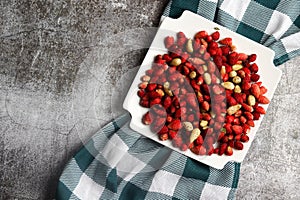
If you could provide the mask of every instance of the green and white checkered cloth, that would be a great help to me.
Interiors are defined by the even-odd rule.
[[[173,18],[178,18],[184,10],[189,10],[232,30],[272,49],[275,53],[274,64],[277,66],[300,54],[300,0],[171,0],[164,12],[163,16],[167,16]]]
[[[130,200],[151,199],[226,199],[233,199],[238,181],[240,164],[236,163],[229,163],[221,170],[214,169],[198,162],[142,136],[138,133],[131,130],[128,125],[130,120],[130,114],[125,114],[107,125],[95,134],[92,138],[70,161],[60,178],[56,198],[61,200],[68,199],[84,199],[88,200],[105,199],[126,199]]]
[[[239,177],[240,164],[229,162],[221,171],[198,162],[142,136],[129,128],[130,114],[125,114],[107,125],[97,132],[85,146],[73,157],[64,170],[59,180],[56,197],[58,200],[73,199],[91,200],[96,199],[126,199],[130,200],[141,199],[234,199]],[[168,5],[163,15],[175,18],[179,17],[184,10],[189,10],[203,16],[245,36],[273,49],[276,53],[274,64],[279,65],[300,53],[300,16],[300,0],[258,0],[254,1],[248,0],[173,0]]]

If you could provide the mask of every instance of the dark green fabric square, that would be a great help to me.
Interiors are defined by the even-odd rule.
[[[65,200],[69,199],[72,194],[72,192],[67,188],[63,182],[59,181],[56,194],[56,199],[59,200]]]
[[[120,129],[120,128],[116,122],[114,120],[113,124],[115,131],[115,132]]]
[[[300,15],[299,15],[294,22],[295,25],[299,28],[300,28]]]
[[[242,22],[241,22],[239,26],[238,25],[237,33],[238,33],[245,36],[246,37],[255,41],[259,43],[260,43],[261,38],[263,37],[264,33],[246,24]]]
[[[275,10],[278,5],[280,2],[280,0],[254,0],[264,6],[269,8],[273,10]]]
[[[107,177],[106,180],[106,188],[111,191],[115,193],[117,192],[118,182],[117,172],[115,168],[114,169],[113,168]]]
[[[78,165],[82,171],[83,172],[87,169],[90,164],[94,159],[94,157],[84,145],[80,150],[74,157],[74,158],[76,161]],[[92,142],[92,141],[93,140],[89,141]],[[90,143],[89,144],[90,146]]]
[[[169,15],[171,18],[175,18],[175,19],[180,17],[184,10],[180,8],[176,7],[173,7],[171,4],[171,9]]]
[[[237,188],[238,184],[239,177],[240,167],[240,163],[234,163],[235,167],[233,181],[232,188]]]
[[[172,18],[176,18],[180,17],[185,10],[188,10],[192,12],[197,13],[198,5],[199,1],[197,0],[181,1],[183,0],[173,0],[171,5],[170,12],[169,16]]]
[[[191,11],[195,13],[197,13],[199,2],[199,0],[190,0],[186,1],[180,0],[173,0],[172,6],[177,7],[182,9]]]
[[[206,165],[192,159],[188,158],[186,162],[185,168],[182,176],[186,177],[187,178],[192,178],[201,180],[206,182],[209,176],[210,172],[209,167]]]
[[[128,182],[124,188],[123,189],[121,194],[120,195],[119,200],[129,200],[127,199],[134,200],[138,200],[145,199],[145,197],[147,193],[148,192],[141,189],[133,184],[129,182]]]
[[[277,66],[287,61],[288,59],[289,61],[289,58],[288,54],[286,54],[278,58],[273,61],[274,65]]]

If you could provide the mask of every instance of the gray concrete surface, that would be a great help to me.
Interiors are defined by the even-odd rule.
[[[129,0],[81,1],[10,1],[0,1],[0,160],[0,199],[53,199],[58,178],[68,160],[79,147],[98,129],[114,117],[122,113],[120,103],[128,86],[144,56],[154,34],[159,21],[159,17],[168,0],[140,1]],[[300,101],[300,56],[279,67],[283,72],[282,79],[250,151],[242,165],[237,199],[300,199],[298,189],[300,185],[300,133],[299,129]]]

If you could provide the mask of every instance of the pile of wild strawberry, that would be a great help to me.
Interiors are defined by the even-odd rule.
[[[157,133],[161,140],[171,139],[173,146],[180,148],[183,152],[189,149],[194,153],[200,155],[210,155],[214,153],[221,155],[225,154],[229,156],[233,154],[233,148],[239,150],[243,150],[243,143],[249,141],[248,135],[250,127],[254,127],[254,120],[258,120],[261,114],[265,114],[265,109],[258,104],[269,104],[268,98],[263,96],[268,90],[259,82],[260,77],[257,73],[259,68],[255,62],[256,58],[256,54],[249,55],[236,52],[236,48],[232,43],[232,38],[224,38],[219,40],[221,34],[217,31],[210,35],[205,31],[200,31],[194,37],[194,39],[188,39],[183,32],[177,33],[177,41],[171,35],[165,38],[165,45],[168,50],[168,54],[158,55],[155,58],[151,69],[147,70],[145,75],[141,77],[138,94],[140,98],[140,105],[150,109],[143,117],[142,122],[150,127],[152,132]]]

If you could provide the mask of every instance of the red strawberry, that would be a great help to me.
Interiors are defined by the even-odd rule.
[[[219,141],[225,136],[225,132],[220,132],[218,136],[218,141]]]
[[[242,150],[244,146],[243,145],[241,142],[237,141],[234,143],[234,148],[238,150]]]
[[[242,93],[235,93],[233,94],[235,99],[238,103],[243,103],[244,102],[243,95]]]
[[[241,142],[245,142],[244,143],[249,141],[249,137],[246,135],[242,135],[241,138]]]
[[[220,44],[230,46],[232,45],[232,38],[228,38],[230,37],[226,38],[225,38],[219,41]]]
[[[267,93],[268,90],[263,86],[261,86],[260,89],[260,94],[263,95],[266,93]]]
[[[260,106],[259,106],[255,108],[255,111],[261,114],[266,114],[266,112],[264,108]]]
[[[182,32],[181,31],[177,33],[177,38],[186,38],[186,35]]]
[[[232,128],[233,132],[237,135],[242,134],[243,130],[243,128],[241,126],[237,125],[233,125]]]
[[[245,112],[243,113],[245,117],[249,120],[253,120],[253,115],[249,112]]]
[[[258,102],[262,104],[269,104],[270,102],[270,100],[265,96],[261,96],[258,98]]]
[[[222,60],[222,56],[218,56],[216,54],[213,58],[213,60],[216,66],[221,67],[223,62]]]
[[[169,129],[168,130],[167,126],[164,125],[160,131],[159,130],[158,134],[161,135],[165,133],[168,133]]]
[[[259,80],[260,76],[261,75],[256,74],[252,74],[251,77],[251,81],[256,82]]]
[[[181,121],[178,119],[176,119],[172,121],[168,126],[168,128],[175,131],[180,129],[181,127]]]
[[[227,148],[227,145],[228,144],[224,143],[220,145],[222,146],[219,147],[219,153],[217,154],[222,155],[225,153],[225,152]]]
[[[244,124],[247,122],[247,119],[243,116],[240,117],[240,121],[243,125]]]
[[[149,101],[147,100],[141,100],[139,104],[143,107],[148,108],[149,108]]]
[[[155,83],[149,83],[146,88],[147,91],[153,91],[157,86],[157,84]]]
[[[148,112],[146,113],[145,113],[142,119],[143,124],[147,125],[151,124],[153,120],[153,116],[150,116],[152,115]]]
[[[253,120],[259,120],[260,117],[260,113],[257,112],[253,112]]]
[[[251,87],[251,83],[247,81],[244,80],[242,84],[242,89],[245,91],[250,89]]]
[[[165,109],[169,108],[172,102],[171,98],[172,97],[168,96],[164,99],[163,105]]]
[[[168,54],[164,54],[162,58],[163,58],[163,60],[167,61],[165,62],[170,62],[172,59]]]
[[[244,110],[249,112],[253,112],[254,109],[252,109],[254,108],[248,105],[249,104],[241,103],[242,106]]]
[[[150,102],[150,107],[151,107],[157,104],[160,104],[161,100],[161,98],[156,98],[152,100],[150,100],[149,104]]]
[[[211,36],[212,35],[208,35],[206,38],[206,40],[208,43],[212,41],[213,40]]]
[[[229,54],[228,60],[230,65],[233,65],[237,63],[238,59],[238,53],[234,52],[230,53],[232,54]]]
[[[243,129],[243,133],[244,133],[248,134],[250,131],[250,126],[248,124],[244,124],[242,125]]]
[[[256,60],[257,56],[256,54],[251,54],[248,58],[249,62],[254,62]]]
[[[257,73],[258,71],[258,67],[256,63],[255,63],[250,66],[250,70],[254,73]]]
[[[165,123],[166,120],[165,117],[157,117],[153,123],[155,126],[162,128],[162,127]]]
[[[202,119],[207,121],[211,120],[211,118],[210,114],[206,113],[203,113],[202,115]]]
[[[251,89],[251,93],[257,98],[259,98],[260,94],[260,87],[256,84],[252,84]]]
[[[238,60],[244,61],[245,60],[248,58],[247,54],[243,53],[239,53],[238,56]]]
[[[229,54],[230,50],[231,49],[227,46],[221,46],[220,49],[222,50],[222,54],[225,56]]]
[[[211,34],[212,39],[216,41],[217,40],[220,38],[220,33],[217,31]]]
[[[226,123],[230,124],[234,121],[235,117],[231,115],[227,115],[226,118]]]
[[[169,136],[171,139],[175,138],[176,134],[177,136],[177,131],[171,130],[169,130]]]
[[[190,105],[191,106],[194,108],[197,108],[198,106],[197,100],[195,96],[196,95],[189,93],[192,95],[188,95],[187,93],[187,99],[186,100]]]
[[[227,103],[231,106],[238,104],[237,103],[237,102],[233,97],[229,96],[228,98],[227,96]]]
[[[209,34],[205,31],[200,31],[197,33],[196,34],[194,37],[195,39],[199,38],[198,39],[206,38],[208,35]]]
[[[148,95],[150,99],[153,99],[161,97],[161,95],[157,92],[153,90],[149,92],[148,91]]]
[[[165,44],[166,48],[170,48],[174,43],[174,37],[170,36],[169,36],[165,38]]]
[[[248,120],[247,123],[249,126],[254,127],[255,125],[253,120]]]
[[[140,98],[141,98],[145,95],[145,91],[141,89],[137,92],[137,93]]]
[[[231,124],[227,123],[223,126],[226,130],[226,134],[227,132],[228,134],[232,133],[232,128]]]
[[[184,43],[185,44],[187,40],[187,38],[183,37],[182,38],[178,38],[177,40],[177,44],[179,47],[183,47]]]

